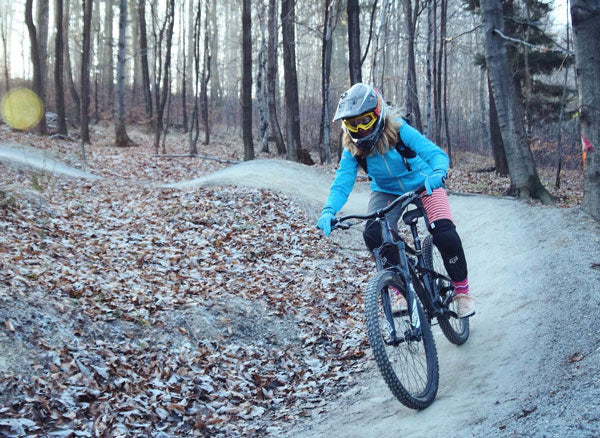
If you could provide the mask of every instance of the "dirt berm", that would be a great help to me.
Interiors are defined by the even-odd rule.
[[[403,407],[391,394],[375,367],[349,391],[327,405],[326,409],[301,422],[287,434],[294,437],[332,436],[345,437],[415,436],[446,436],[450,437],[487,436],[600,437],[600,333],[597,325],[600,318],[600,225],[577,208],[563,209],[536,206],[508,198],[451,194],[450,201],[457,227],[463,241],[468,261],[471,289],[477,301],[477,314],[471,319],[471,337],[465,345],[458,347],[450,344],[435,327],[440,367],[440,386],[436,402],[424,411],[416,412]],[[327,195],[332,176],[313,168],[289,162],[263,160],[240,164],[201,178],[171,185],[175,187],[233,184],[280,190],[298,199],[316,217]],[[344,211],[361,213],[365,211],[369,193],[367,184],[358,184]],[[357,236],[353,236],[349,246],[357,247]]]

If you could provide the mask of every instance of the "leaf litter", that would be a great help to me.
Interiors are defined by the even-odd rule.
[[[88,149],[88,169],[107,179],[92,183],[4,166],[0,176],[0,352],[0,435],[94,436],[177,435],[217,436],[278,435],[287,425],[323,407],[329,397],[357,381],[357,374],[370,366],[363,323],[361,294],[373,265],[365,252],[343,251],[331,240],[323,238],[310,219],[293,200],[283,195],[257,189],[224,187],[179,191],[150,188],[146,184],[195,178],[227,166],[222,161],[191,158],[156,158],[147,147],[114,149],[106,127],[92,127],[93,146]],[[510,180],[476,170],[486,164],[469,156],[472,166],[452,169],[448,189],[496,195],[507,192]],[[63,161],[80,168],[78,143],[55,141],[33,135],[4,131],[5,138],[52,152]],[[561,206],[580,202],[581,175],[571,172],[557,196]],[[226,160],[239,160],[242,154],[234,140],[217,136],[210,153]],[[168,153],[186,153],[186,137],[174,135],[167,139]],[[135,131],[129,135],[139,144],[151,144],[147,133]]]
[[[0,253],[0,346],[13,351],[13,357],[0,363],[0,435],[19,436],[43,433],[49,436],[122,436],[144,434],[221,436],[277,434],[281,428],[323,406],[327,397],[357,381],[351,376],[365,367],[367,343],[362,324],[362,291],[371,263],[366,253],[345,254],[315,229],[313,222],[289,197],[264,190],[234,187],[203,188],[186,191],[153,189],[114,178],[96,183],[47,176],[42,203],[19,197],[17,205],[0,208],[0,221],[3,231]],[[28,170],[6,168],[4,181],[28,186]]]

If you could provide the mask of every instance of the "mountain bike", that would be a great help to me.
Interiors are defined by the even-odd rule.
[[[381,223],[383,244],[373,252],[378,272],[369,280],[365,295],[365,307],[368,338],[379,369],[387,385],[396,398],[407,407],[419,410],[424,409],[432,404],[437,393],[439,381],[438,356],[431,328],[432,321],[436,319],[443,333],[450,342],[460,345],[467,341],[469,334],[469,318],[458,318],[456,311],[455,292],[451,280],[447,275],[440,254],[433,244],[432,236],[428,235],[421,244],[418,228],[419,217],[427,221],[421,198],[423,189],[401,195],[387,206],[369,215],[351,215],[332,219],[332,229],[347,229],[366,220],[375,220]],[[411,228],[412,246],[389,226],[387,215],[396,207],[400,208],[402,221]],[[395,309],[392,304],[396,294],[401,294],[407,302],[407,308]],[[417,208],[407,210],[411,204]]]

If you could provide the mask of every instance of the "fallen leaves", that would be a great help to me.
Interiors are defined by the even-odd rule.
[[[7,231],[0,258],[0,284],[13,292],[2,300],[2,307],[12,307],[11,317],[0,311],[7,332],[23,341],[36,356],[37,372],[12,373],[0,382],[0,391],[13,395],[2,400],[1,419],[28,418],[34,423],[20,425],[26,435],[42,429],[47,434],[131,435],[163,432],[168,435],[252,435],[294,420],[323,405],[329,394],[350,383],[349,376],[360,369],[367,345],[362,323],[361,292],[372,264],[365,254],[342,254],[330,240],[322,238],[312,223],[289,198],[262,190],[225,187],[184,191],[147,189],[116,182],[91,184],[62,179],[47,193],[54,215],[41,216],[38,208],[25,205],[20,210],[2,209],[0,221]]]
[[[578,352],[571,354],[568,358],[568,362],[571,363],[575,363],[580,361],[584,359],[584,358],[583,354],[582,354]]]

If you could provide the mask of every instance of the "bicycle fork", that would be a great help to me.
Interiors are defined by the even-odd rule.
[[[389,298],[389,294],[382,293],[382,302],[386,318],[390,331],[391,343],[419,340],[422,334],[421,327],[421,323],[416,298],[416,292],[413,285],[408,264],[408,260],[404,248],[404,243],[400,241],[394,244],[397,248],[400,259],[399,265],[393,266],[395,271],[401,276],[406,286],[406,298],[408,305],[408,310],[410,317],[410,329],[405,333],[403,337],[399,337],[396,328]],[[386,245],[374,250],[378,270],[384,270],[385,258],[380,255]]]

